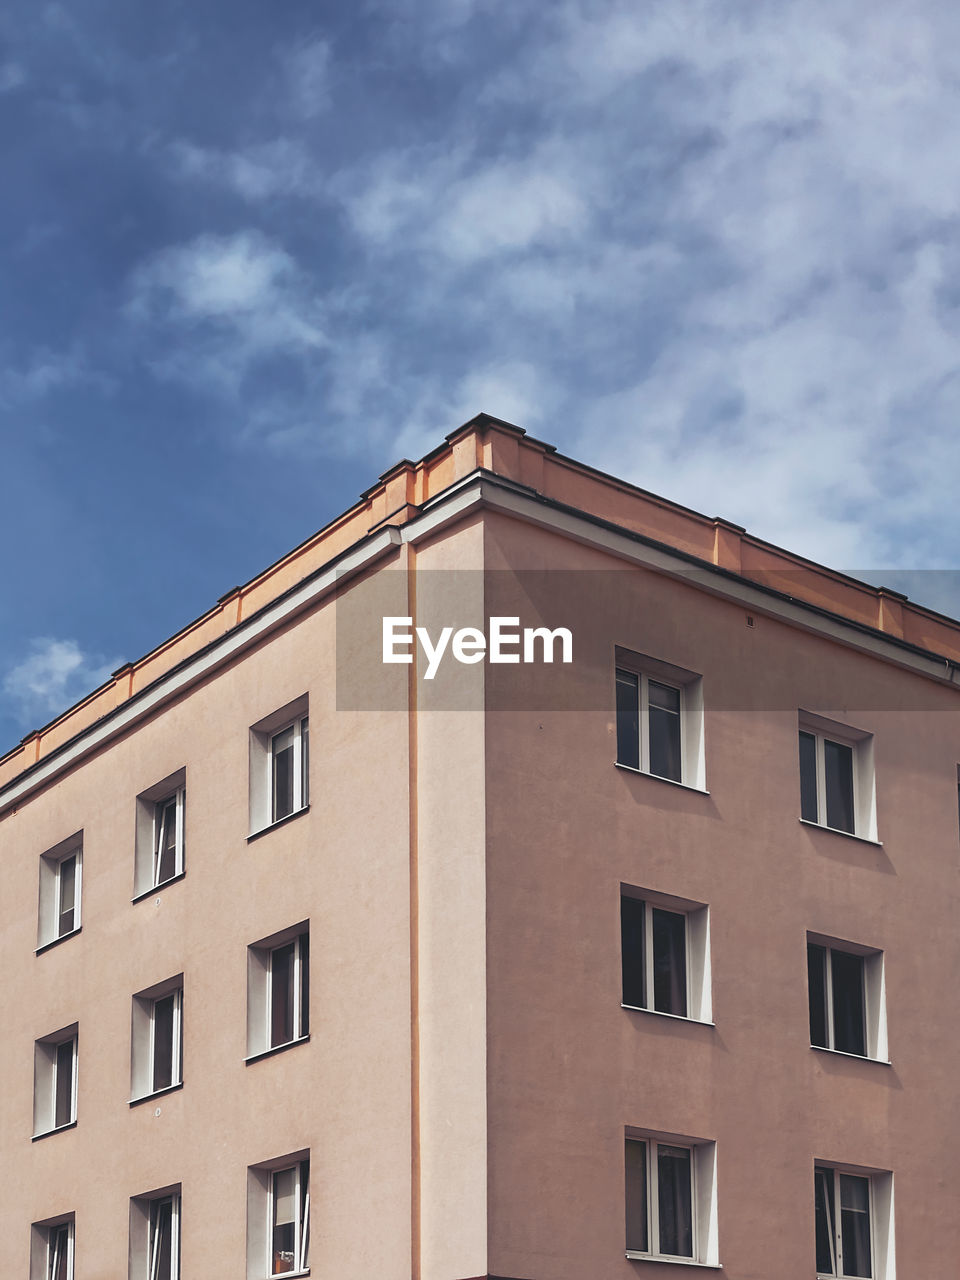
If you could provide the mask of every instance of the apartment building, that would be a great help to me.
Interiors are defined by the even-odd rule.
[[[960,835],[958,809],[960,624],[568,459],[515,427],[481,414],[420,461],[395,465],[342,517],[0,759],[1,948],[4,974],[0,1133],[4,1194],[0,1275],[38,1280],[251,1280],[308,1275],[334,1280],[623,1280],[716,1272],[735,1280],[952,1278],[960,1251],[957,1061],[960,1033],[950,1011],[960,964]]]

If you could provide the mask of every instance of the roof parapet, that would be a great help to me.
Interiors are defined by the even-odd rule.
[[[889,588],[877,588],[758,539],[726,518],[706,516],[558,453],[555,446],[528,435],[524,429],[482,411],[447,435],[444,441],[417,462],[404,458],[386,470],[357,503],[247,583],[227,590],[210,610],[138,660],[123,665],[109,680],[47,725],[30,733],[0,759],[1,787],[169,671],[381,527],[403,525],[416,517],[428,502],[479,469],[509,480],[551,501],[584,512],[681,551],[704,562],[943,657],[948,663],[960,663],[960,623],[916,604]]]

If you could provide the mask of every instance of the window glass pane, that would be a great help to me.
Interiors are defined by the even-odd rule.
[[[680,690],[649,680],[649,702],[650,773],[676,781],[681,781],[680,700]]]
[[[156,838],[155,859],[155,883],[159,885],[177,874],[177,798],[174,796],[158,804],[155,825]]]
[[[827,1029],[826,951],[826,947],[808,942],[807,951],[810,1034],[811,1044],[828,1048]]]
[[[300,952],[300,981],[299,1002],[300,1024],[296,1031],[297,1036],[306,1036],[309,1031],[309,934],[302,934],[298,940]]]
[[[816,738],[808,732],[799,731],[799,750],[801,797],[801,817],[808,821],[815,822],[819,821],[818,810],[816,765]]]
[[[273,821],[278,820],[292,813],[294,808],[294,779],[293,766],[294,744],[294,728],[290,727],[275,736],[272,740],[273,780]]]
[[[153,1090],[165,1088],[174,1083],[174,1030],[176,995],[172,994],[154,1002],[154,1045]]]
[[[173,1243],[173,1202],[171,1198],[151,1202],[151,1231],[150,1280],[177,1280],[174,1265],[175,1253]]]
[[[643,975],[645,950],[644,925],[646,906],[643,901],[621,894],[622,995],[623,1004],[639,1007],[645,1007]]]
[[[639,714],[639,684],[638,675],[617,669],[616,677],[617,755],[617,762],[635,768],[640,768]]]
[[[309,729],[308,718],[304,717],[301,723],[301,771],[302,775],[301,784],[301,806],[306,806],[309,801]]]
[[[834,1201],[834,1170],[817,1168],[815,1172],[816,1259],[816,1269],[820,1273],[836,1276]]]
[[[49,1262],[47,1274],[49,1280],[70,1280],[69,1265],[69,1225],[65,1224],[51,1229],[49,1240]]]
[[[75,854],[62,860],[59,869],[58,937],[73,930],[75,923],[76,866],[77,860]]]
[[[70,1040],[58,1044],[56,1051],[55,1099],[55,1127],[70,1123],[73,1118],[73,1069],[75,1041]]]
[[[634,1251],[649,1252],[647,1218],[647,1143],[628,1139],[625,1143],[625,1193],[626,1215],[626,1249]]]
[[[853,752],[850,746],[824,739],[824,755],[826,806],[826,825],[852,834],[854,828],[853,769]]]
[[[295,971],[294,966],[294,943],[274,949],[271,955],[271,1047],[286,1043],[294,1038],[293,1016],[295,995],[294,990]]]
[[[683,1016],[687,1014],[686,986],[686,952],[685,935],[686,917],[681,914],[653,908],[653,923],[654,1008],[659,1011]]]
[[[305,1269],[309,1264],[309,1160],[304,1160],[300,1165],[300,1239],[298,1269]]]
[[[864,988],[863,984],[864,966],[862,957],[837,950],[831,950],[834,1028],[834,1039],[833,1048],[849,1053],[862,1055],[866,1054],[864,1007]]]
[[[840,1174],[841,1236],[843,1264],[843,1275],[853,1277],[871,1277],[871,1263],[869,1199],[869,1179],[862,1177]]]
[[[660,1238],[659,1249],[662,1254],[686,1257],[693,1257],[691,1186],[691,1153],[689,1149],[658,1145],[658,1198]]]
[[[295,1270],[297,1246],[296,1232],[297,1216],[297,1168],[293,1167],[273,1174],[272,1275],[281,1275]]]

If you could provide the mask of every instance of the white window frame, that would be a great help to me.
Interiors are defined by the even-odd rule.
[[[615,650],[614,685],[621,671],[637,678],[638,690],[639,767],[617,760],[618,767],[696,790],[705,791],[705,766],[702,677],[696,673],[652,657],[636,653],[617,646]],[[651,771],[650,746],[650,713],[649,686],[651,681],[676,690],[679,694],[680,746],[680,779],[673,779]],[[618,736],[617,710],[615,705],[614,733]]]
[[[83,831],[74,834],[41,855],[39,870],[38,918],[37,951],[41,950],[79,932],[81,927]],[[76,860],[74,883],[74,920],[72,929],[60,931],[60,914],[61,880],[63,864],[75,856]]]
[[[716,1142],[668,1133],[628,1128],[625,1133],[624,1160],[626,1160],[626,1142],[641,1142],[646,1144],[646,1198],[647,1252],[626,1248],[625,1255],[630,1260],[662,1260],[689,1264],[701,1264],[719,1268]],[[660,1224],[659,1219],[657,1149],[660,1145],[690,1150],[692,1255],[663,1254],[659,1249]]]
[[[309,784],[307,775],[308,769],[309,749],[304,760],[304,741],[309,741],[308,728],[309,716],[303,716],[280,728],[270,735],[269,762],[271,800],[271,823],[281,821],[304,808],[308,804]],[[288,732],[293,732],[292,797],[291,813],[277,816],[275,743],[277,739]]]
[[[309,921],[308,919],[248,946],[247,1056],[249,1060],[283,1049],[309,1039],[309,1007],[304,1020],[304,978],[303,939],[307,938],[306,976],[309,990]],[[272,1043],[273,959],[275,952],[294,943],[294,978],[293,1039],[276,1044]]]
[[[72,1127],[77,1122],[78,1074],[78,1023],[35,1041],[34,1106],[34,1138]],[[70,1118],[58,1124],[56,1120],[57,1090],[59,1078],[58,1051],[63,1044],[72,1044],[70,1074]]]
[[[309,1273],[310,1193],[310,1150],[303,1150],[249,1166],[247,1172],[247,1257],[246,1280],[272,1280],[276,1277],[302,1276]],[[297,1209],[299,1221],[296,1243],[298,1269],[277,1273],[273,1268],[274,1179],[276,1175],[293,1168],[297,1168]]]
[[[822,1046],[810,1044],[812,1049],[837,1053],[847,1056],[887,1063],[889,1053],[885,990],[885,953],[878,949],[808,931],[806,937],[806,945],[814,944],[826,948],[826,1026],[828,1045]],[[835,1048],[834,1007],[832,968],[832,958],[835,951],[857,956],[863,960],[863,996],[866,1052],[862,1055]],[[808,972],[808,1012],[812,1001]]]
[[[66,1280],[74,1280],[75,1270],[75,1215],[72,1213],[32,1224],[31,1239],[30,1280],[55,1280],[56,1274],[54,1269],[59,1261],[56,1252],[56,1238],[65,1226],[67,1230],[66,1247]]]
[[[849,1274],[842,1269],[842,1223],[840,1213],[840,1176],[846,1174],[867,1179],[869,1187],[871,1274],[866,1280],[896,1280],[894,1225],[893,1174],[889,1171],[821,1160],[816,1160],[814,1166],[814,1216],[816,1197],[816,1177],[818,1169],[830,1170],[834,1176],[834,1232],[833,1251],[836,1269],[831,1272],[816,1271],[817,1280],[849,1280]]]
[[[173,1280],[181,1280],[181,1237],[182,1189],[180,1184],[174,1184],[134,1197],[130,1199],[128,1280],[157,1280],[157,1269],[159,1265],[159,1256],[156,1250],[156,1234],[155,1215],[157,1207],[165,1201],[171,1201],[171,1248]]]
[[[155,802],[154,811],[153,860],[153,887],[157,887],[182,874],[184,857],[184,839],[183,835],[185,799],[185,787],[180,787],[170,796]],[[175,837],[174,847],[175,869],[172,875],[160,880],[160,868],[163,841],[166,834],[166,814],[172,800],[174,807]]]
[[[250,836],[256,835],[309,809],[309,714],[308,695],[304,694],[252,726],[250,730],[249,795]],[[293,807],[290,813],[276,817],[274,744],[277,737],[288,730],[293,730]]]
[[[308,1161],[299,1161],[294,1164],[271,1171],[267,1226],[269,1245],[267,1264],[270,1280],[278,1276],[305,1274],[309,1269],[309,1222],[310,1202]],[[273,1235],[276,1225],[276,1180],[278,1176],[294,1169],[296,1174],[295,1260],[296,1265],[293,1271],[276,1272],[273,1268]]]
[[[131,1104],[182,1086],[183,1081],[183,973],[134,995],[132,999],[131,1040]],[[156,1063],[155,1016],[157,1002],[174,995],[173,1018],[173,1045],[172,1056],[173,1078],[170,1084],[157,1089],[153,1086]]]
[[[159,1276],[159,1262],[158,1239],[159,1231],[158,1208],[169,1201],[171,1208],[170,1228],[171,1234],[171,1268],[172,1274],[169,1280],[180,1280],[180,1195],[175,1193],[168,1196],[154,1197],[150,1202],[150,1231],[148,1253],[148,1270],[149,1280],[168,1280]]]
[[[627,1003],[623,998],[622,973],[624,939],[621,920],[621,1004],[623,1008],[640,1010],[661,1016],[713,1025],[712,982],[710,947],[710,908],[705,904],[621,883],[619,903],[626,897],[644,904],[643,1004],[638,1005]],[[653,976],[653,909],[662,909],[685,917],[685,938],[686,1015],[656,1009],[654,1005]]]
[[[185,825],[186,769],[181,768],[139,794],[136,799],[136,832],[133,901],[160,890],[182,878],[185,868]],[[165,806],[173,799],[176,803],[175,873],[162,880],[158,879],[160,866],[159,851],[159,825]]]
[[[817,805],[817,820],[801,817],[801,822],[843,834],[877,842],[876,790],[873,734],[830,720],[813,713],[801,710],[798,714],[798,733],[810,734],[815,740],[815,754]],[[852,755],[853,820],[854,829],[851,833],[827,823],[825,747],[826,740],[850,748]]]

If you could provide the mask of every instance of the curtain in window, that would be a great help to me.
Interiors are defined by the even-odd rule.
[[[868,1277],[872,1275],[870,1237],[869,1190],[869,1180],[864,1177],[842,1174],[839,1179],[840,1188],[841,1238],[842,1243],[843,1275],[850,1277]]]

